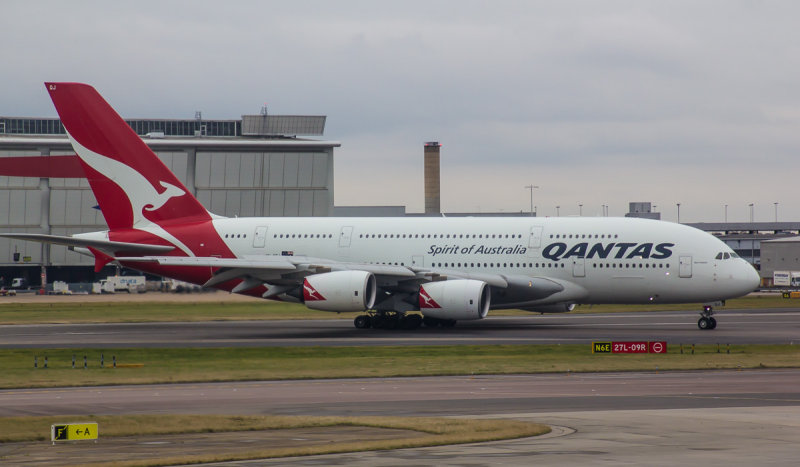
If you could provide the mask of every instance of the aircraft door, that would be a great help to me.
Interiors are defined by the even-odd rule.
[[[264,248],[265,246],[268,227],[266,226],[258,226],[255,230],[253,245],[254,248]]]
[[[543,226],[531,226],[529,234],[527,253],[528,256],[536,258],[540,257],[541,253],[541,246]]]
[[[679,277],[684,278],[692,278],[692,256],[680,256],[679,261]]]
[[[585,277],[585,258],[573,258],[572,263],[573,261],[573,277]]]
[[[341,228],[339,243],[339,247],[350,247],[353,228],[352,226],[345,226]]]

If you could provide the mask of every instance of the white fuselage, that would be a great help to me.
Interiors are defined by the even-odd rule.
[[[697,229],[673,223],[641,219],[619,218],[431,218],[237,218],[215,219],[214,225],[219,235],[237,257],[267,255],[290,255],[323,258],[341,262],[396,265],[434,271],[552,278],[571,283],[586,291],[576,303],[655,303],[716,301],[743,295],[757,288],[759,278],[753,267],[735,255],[729,247],[715,237]],[[516,304],[499,297],[492,300],[492,309]],[[719,253],[728,253],[725,259],[716,259]]]

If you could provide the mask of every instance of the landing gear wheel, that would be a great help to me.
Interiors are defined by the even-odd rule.
[[[419,328],[423,324],[423,319],[421,315],[415,314],[409,314],[400,319],[400,327],[407,330],[411,330]]]
[[[381,329],[385,327],[386,321],[385,316],[380,314],[376,314],[370,317],[372,328],[375,329]]]
[[[438,327],[440,324],[440,320],[430,317],[424,317],[423,320],[423,324],[427,327]]]
[[[369,316],[367,315],[359,315],[355,317],[354,322],[355,327],[359,329],[365,329],[371,327],[371,321]]]
[[[702,312],[700,313],[701,317],[698,321],[698,328],[702,330],[711,330],[716,328],[717,324],[716,319],[712,315],[714,314],[712,306],[705,305]]]

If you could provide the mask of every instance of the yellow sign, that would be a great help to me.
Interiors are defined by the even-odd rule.
[[[98,439],[98,424],[93,422],[91,423],[73,423],[67,424],[51,425],[51,441],[94,440]]]
[[[612,342],[592,342],[592,353],[612,353]]]

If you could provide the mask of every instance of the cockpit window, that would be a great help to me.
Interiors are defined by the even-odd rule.
[[[715,259],[720,260],[723,258],[723,253],[721,252],[716,255]]]
[[[738,254],[734,253],[730,253],[731,258],[740,258]]]
[[[725,254],[724,252],[723,259],[728,259],[730,258],[730,254],[726,252]]]

